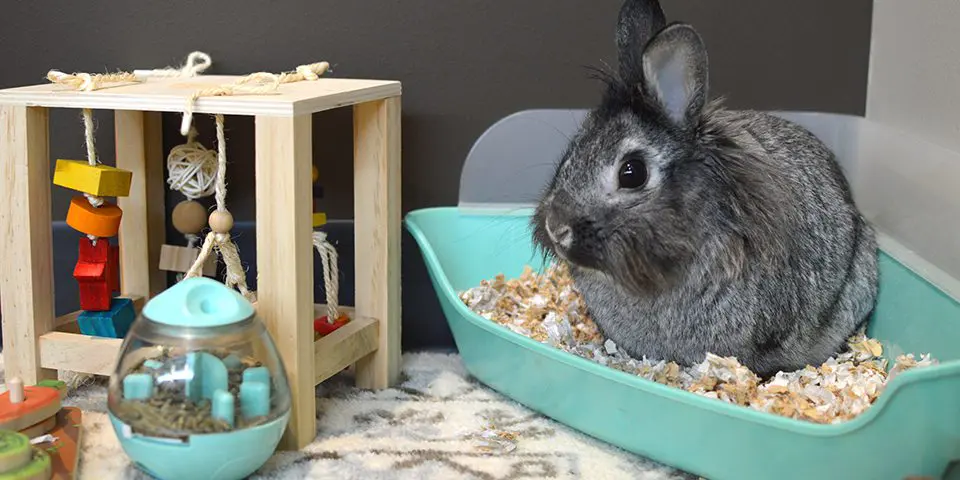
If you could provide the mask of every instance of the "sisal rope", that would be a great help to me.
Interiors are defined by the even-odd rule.
[[[224,283],[229,287],[238,289],[241,294],[251,302],[256,302],[255,293],[249,290],[246,283],[246,277],[236,245],[232,241],[230,232],[220,233],[211,231],[206,235],[198,257],[183,278],[191,278],[200,276],[205,262],[214,249],[218,251],[226,267],[226,277]],[[226,206],[226,144],[224,128],[224,116],[216,113],[217,141],[217,161],[218,167],[215,179],[215,197],[218,211],[228,213]]]
[[[194,77],[205,71],[212,63],[212,59],[208,54],[198,51],[194,51],[189,54],[184,65],[178,69],[170,67],[162,69],[138,70],[133,71],[134,76],[141,79],[152,78]]]
[[[279,75],[267,72],[261,72],[253,73],[236,80],[234,83],[217,86],[199,90],[189,97],[187,101],[181,125],[181,134],[187,136],[190,130],[196,101],[201,97],[216,96],[247,95],[264,94],[276,92],[280,84],[317,80],[329,70],[329,62],[318,62],[311,64],[298,66],[294,72],[284,72]]]
[[[320,255],[322,264],[324,281],[324,286],[326,297],[327,321],[332,324],[339,318],[338,294],[339,284],[338,259],[336,248],[328,241],[325,232],[316,231],[312,234],[314,247]]]
[[[66,85],[81,91],[93,91],[105,87],[106,84],[119,83],[135,83],[139,81],[134,74],[126,72],[121,72],[106,74],[97,74],[79,73],[67,74],[57,70],[50,70],[47,75],[47,79],[52,82],[57,84]]]

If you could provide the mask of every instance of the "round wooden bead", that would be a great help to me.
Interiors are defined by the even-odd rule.
[[[319,177],[319,173],[318,169],[314,164],[312,167],[312,182],[315,183],[318,181]]]
[[[227,211],[222,211],[216,210],[209,215],[209,224],[212,230],[217,233],[229,233],[233,227],[234,221],[232,215]]]
[[[172,222],[174,227],[182,234],[196,234],[202,231],[207,223],[207,213],[203,205],[196,201],[188,200],[177,204],[172,213]]]
[[[71,201],[66,218],[66,223],[77,231],[85,234],[103,238],[108,238],[117,235],[122,217],[122,211],[117,205],[105,202],[99,207],[93,207],[84,196],[74,196]]]

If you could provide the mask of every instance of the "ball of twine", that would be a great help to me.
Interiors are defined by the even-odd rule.
[[[191,200],[212,195],[215,189],[215,181],[218,167],[216,151],[208,149],[195,140],[196,131],[191,129],[187,142],[171,149],[167,159],[168,178],[167,182],[171,189],[179,191],[186,197]]]

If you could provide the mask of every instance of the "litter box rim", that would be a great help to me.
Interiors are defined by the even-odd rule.
[[[869,426],[903,390],[937,378],[960,375],[960,360],[945,361],[936,365],[905,371],[889,381],[875,402],[865,411],[853,419],[833,424],[821,424],[782,416],[702,396],[611,368],[537,341],[508,329],[482,317],[471,310],[462,301],[443,268],[426,234],[418,224],[418,219],[425,216],[452,214],[459,216],[527,216],[521,209],[511,208],[509,212],[495,213],[498,209],[467,210],[457,206],[441,206],[412,210],[404,218],[404,226],[418,243],[430,274],[441,287],[436,294],[446,296],[459,314],[473,324],[518,346],[550,359],[641,391],[732,418],[803,435],[823,437],[839,437]],[[896,257],[888,254],[894,261],[908,269],[914,275],[918,274]]]

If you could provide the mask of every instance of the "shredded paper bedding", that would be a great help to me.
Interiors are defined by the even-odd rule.
[[[696,394],[787,417],[818,423],[837,423],[851,419],[864,412],[880,395],[888,381],[907,369],[932,365],[937,362],[927,353],[916,358],[913,354],[899,355],[889,370],[881,343],[860,333],[848,340],[848,349],[818,366],[810,366],[794,372],[782,372],[764,381],[732,357],[723,357],[708,353],[703,362],[690,366],[649,358],[632,358],[619,350],[613,341],[603,338],[575,287],[564,264],[553,264],[540,275],[527,266],[519,278],[507,279],[502,274],[460,294],[460,299],[473,311],[485,318],[520,334],[603,365]]]

